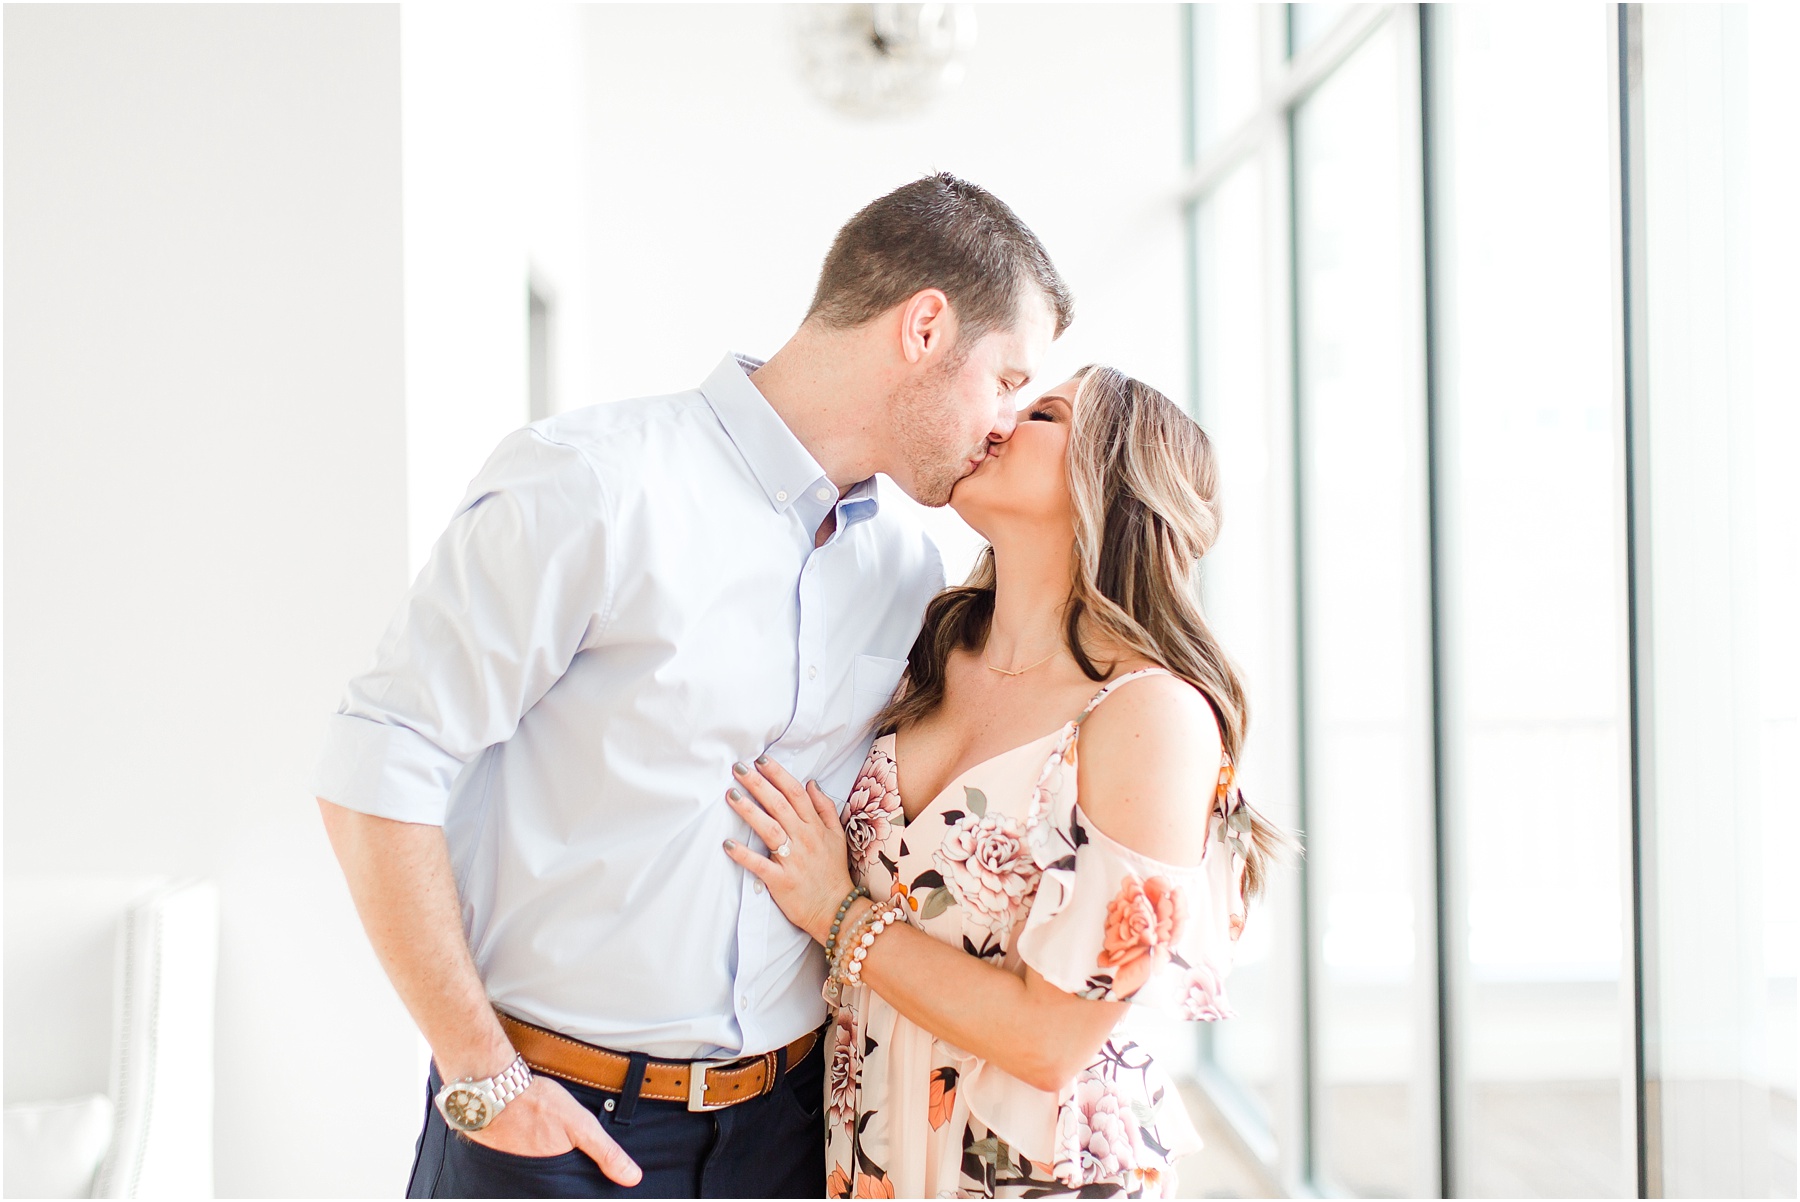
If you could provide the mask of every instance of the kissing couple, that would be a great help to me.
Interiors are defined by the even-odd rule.
[[[1091,366],[1021,403],[1044,355],[1072,319],[1072,297],[1037,238],[999,198],[946,173],[912,182],[866,206],[838,231],[801,327],[766,363],[729,355],[696,390],[593,405],[534,423],[503,440],[479,474],[330,725],[314,783],[326,827],[373,948],[433,1054],[408,1197],[717,1197],[1164,1196],[1174,1191],[1171,1161],[1199,1144],[1170,1079],[1132,1034],[1135,1014],[1207,1021],[1230,1015],[1224,984],[1246,907],[1287,837],[1244,803],[1232,780],[1246,726],[1246,692],[1196,600],[1195,569],[1218,533],[1216,460],[1202,428],[1160,392],[1110,367]],[[967,582],[946,589],[938,550],[890,489],[952,508],[988,542]]]

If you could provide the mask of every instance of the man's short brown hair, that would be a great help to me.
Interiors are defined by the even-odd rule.
[[[944,172],[912,182],[870,203],[841,227],[826,257],[807,317],[838,329],[865,324],[925,288],[943,290],[959,322],[959,343],[965,348],[993,330],[1011,328],[1018,316],[1021,299],[1029,287],[1041,292],[1055,315],[1055,334],[1059,337],[1072,320],[1072,297],[1036,236],[1004,202],[976,185]]]

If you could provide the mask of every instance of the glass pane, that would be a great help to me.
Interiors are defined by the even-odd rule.
[[[1286,403],[1270,396],[1266,372],[1264,206],[1260,161],[1253,159],[1232,173],[1199,207],[1198,222],[1200,417],[1220,457],[1223,521],[1219,541],[1204,560],[1204,592],[1209,621],[1244,675],[1254,718],[1240,774],[1246,795],[1292,826],[1294,817],[1274,802],[1291,794],[1283,754],[1292,744],[1292,733],[1279,730],[1283,707],[1273,700],[1285,675],[1291,630],[1284,596],[1290,540],[1278,511],[1280,480],[1270,469],[1287,452],[1272,407]],[[1276,1110],[1282,1034],[1279,1017],[1287,1011],[1277,990],[1275,954],[1279,925],[1270,900],[1258,903],[1238,948],[1229,990],[1237,1016],[1212,1030],[1213,1063],[1233,1078],[1262,1122],[1269,1125]]]
[[[1630,979],[1623,979],[1621,836],[1628,812],[1620,470],[1615,422],[1613,272],[1608,87],[1609,10],[1597,5],[1519,9],[1479,5],[1436,7],[1437,137],[1433,148],[1439,221],[1441,525],[1445,572],[1446,790],[1454,812],[1453,878],[1459,881],[1462,964],[1454,1024],[1462,1076],[1457,1108],[1458,1194],[1481,1197],[1631,1196],[1636,1168],[1623,1128],[1631,1070]]]
[[[1208,152],[1255,113],[1260,94],[1261,10],[1252,3],[1223,3],[1192,6],[1194,28],[1193,95],[1197,158],[1204,160]]]
[[[1389,21],[1296,112],[1298,304],[1308,855],[1314,949],[1316,1168],[1327,1185],[1370,1196],[1432,1191],[1434,1045],[1433,1041],[1432,902],[1429,892],[1430,738],[1423,400],[1420,380],[1417,174],[1409,129],[1416,127],[1416,81],[1400,48],[1402,23]]]
[[[1304,3],[1289,5],[1290,55],[1298,55],[1316,42],[1355,7],[1347,3]]]
[[[1793,220],[1792,77],[1786,58],[1800,36],[1800,12],[1790,7],[1753,10],[1747,59],[1749,127],[1743,167],[1752,262],[1748,263],[1750,388],[1754,396],[1755,557],[1761,804],[1763,975],[1766,992],[1766,1070],[1770,1107],[1770,1197],[1796,1197],[1796,979],[1800,958],[1800,874],[1793,870],[1793,850],[1800,842],[1800,689],[1800,626],[1791,617],[1800,588],[1800,474],[1792,470],[1793,449],[1800,444],[1800,405],[1794,402],[1792,332],[1800,326],[1800,298],[1792,284],[1800,269],[1800,230]]]
[[[1791,325],[1765,326],[1782,344],[1758,351],[1776,356],[1782,396],[1759,398],[1752,393],[1749,324],[1759,316],[1750,281],[1772,296],[1792,292],[1791,262],[1764,274],[1769,247],[1747,229],[1750,181],[1760,158],[1791,159],[1791,130],[1764,145],[1749,141],[1746,83],[1750,31],[1745,6],[1648,5],[1641,11],[1648,366],[1645,406],[1649,594],[1644,635],[1654,669],[1646,691],[1651,786],[1642,847],[1647,864],[1645,999],[1653,1132],[1652,1187],[1666,1197],[1763,1197],[1794,1190],[1793,1076],[1771,1057],[1793,1038],[1793,944],[1769,951],[1771,899],[1792,899],[1791,842],[1771,861],[1774,889],[1763,880],[1766,847],[1792,827],[1794,700],[1792,550],[1764,541],[1763,530],[1794,529],[1779,485],[1758,480],[1763,465],[1792,480],[1792,422]],[[1792,195],[1775,199],[1778,227],[1792,225]]]

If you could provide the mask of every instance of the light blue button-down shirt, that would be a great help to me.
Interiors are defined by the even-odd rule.
[[[892,692],[928,601],[944,582],[938,550],[902,505],[882,506],[874,478],[841,495],[747,377],[757,363],[728,357],[697,391],[593,406],[533,424],[505,439],[482,470],[381,640],[374,667],[352,681],[330,726],[314,785],[319,797],[368,814],[444,826],[474,958],[492,1001],[511,1014],[589,1042],[671,1059],[755,1054],[784,1044],[822,1021],[822,957],[810,939],[787,922],[762,887],[721,853],[726,836],[759,845],[723,800],[733,762],[765,753],[842,801],[868,748],[870,720]],[[835,507],[837,530],[815,551],[815,531]]]

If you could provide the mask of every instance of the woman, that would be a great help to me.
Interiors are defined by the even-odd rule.
[[[1168,1078],[1128,1033],[1132,1003],[1198,1021],[1228,1016],[1222,983],[1250,896],[1284,837],[1242,802],[1231,781],[1246,722],[1243,690],[1194,599],[1193,570],[1216,536],[1215,466],[1205,433],[1163,395],[1110,369],[1091,366],[1029,406],[1013,435],[955,488],[950,504],[989,544],[968,583],[934,599],[844,815],[810,781],[804,789],[770,760],[744,769],[726,798],[775,856],[727,841],[726,854],[762,879],[787,916],[827,947],[836,1009],[828,1086],[828,1163],[832,1196],[1162,1195],[1173,1191],[1170,1161],[1199,1144]]]

